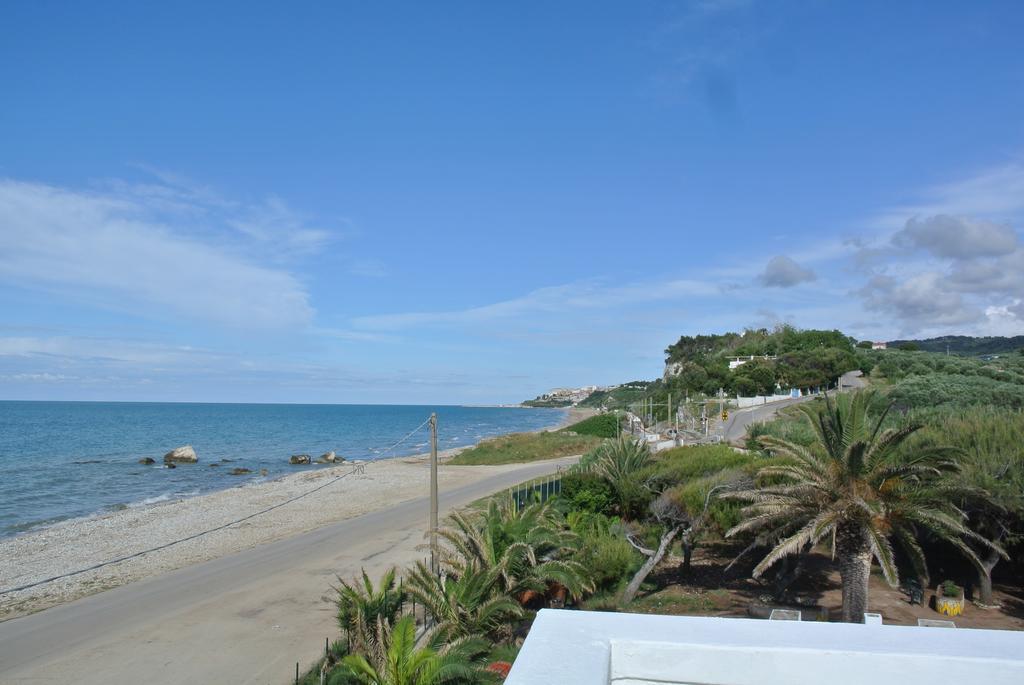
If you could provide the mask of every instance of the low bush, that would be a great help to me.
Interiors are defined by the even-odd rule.
[[[625,527],[619,519],[598,513],[579,511],[572,511],[567,518],[570,527],[580,538],[580,543],[575,559],[588,569],[597,592],[615,589],[635,573],[642,563],[641,555],[625,540]]]
[[[740,512],[744,505],[740,502],[721,498],[714,496],[713,489],[733,485],[749,477],[743,468],[735,469],[725,469],[715,474],[690,480],[667,491],[667,495],[692,517],[698,517],[704,510],[705,502],[708,502],[708,519],[705,525],[705,532],[712,532],[721,535],[741,521]],[[711,499],[707,497],[712,492]]]
[[[581,554],[577,559],[590,570],[592,580],[598,589],[614,589],[629,578],[641,566],[641,556],[623,537],[604,536],[586,542]]]
[[[675,484],[684,484],[691,480],[711,475],[728,470],[747,467],[754,462],[755,456],[737,451],[727,445],[709,445],[705,446],[686,446],[667,450],[659,454],[656,462],[651,468],[650,478],[656,483]]]
[[[944,405],[955,407],[964,407],[976,405],[990,405],[1016,409],[1024,408],[1024,387],[1021,383],[1010,380],[1011,375],[1007,373],[1007,380],[1000,380],[980,375],[956,375],[941,373],[931,373],[926,375],[912,375],[897,383],[890,391],[888,396],[898,407],[911,409],[915,408]]]
[[[762,449],[759,439],[764,436],[771,436],[804,446],[809,446],[815,442],[815,432],[804,416],[798,417],[783,417],[771,421],[752,424],[749,428],[746,443],[747,448],[751,450],[758,450]]]
[[[581,454],[586,452],[600,443],[600,439],[593,436],[547,431],[536,433],[518,433],[501,436],[482,441],[477,445],[460,453],[448,463],[455,465],[480,465],[528,462]]]
[[[619,416],[615,413],[606,413],[593,416],[573,424],[562,429],[562,432],[569,432],[581,435],[589,435],[601,438],[616,438],[619,434]]]
[[[612,512],[616,503],[615,492],[609,483],[603,478],[595,474],[585,473],[570,473],[562,477],[560,497],[569,505],[570,511],[598,513],[604,514]]]

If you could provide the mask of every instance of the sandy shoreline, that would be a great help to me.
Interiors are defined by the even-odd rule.
[[[184,499],[64,521],[36,531],[0,541],[0,559],[7,561],[0,568],[0,590],[17,587],[164,545],[254,514],[321,486],[326,486],[300,499],[224,529],[104,567],[0,596],[0,622],[120,585],[313,530],[333,522],[358,516],[424,495],[427,489],[430,468],[425,455],[364,462],[358,470],[353,463],[299,472],[271,481],[259,482]],[[439,469],[440,486],[445,489],[456,488],[516,467],[512,466],[447,466]],[[554,430],[591,415],[593,411],[570,409],[564,422],[545,430]],[[442,462],[470,446],[442,451]]]

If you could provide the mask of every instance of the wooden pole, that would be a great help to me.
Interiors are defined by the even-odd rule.
[[[438,466],[437,443],[437,420],[436,413],[432,413],[430,418],[431,438],[430,483],[430,496],[431,500],[430,517],[430,535],[431,569],[435,577],[438,572],[438,548],[437,541],[438,519]]]

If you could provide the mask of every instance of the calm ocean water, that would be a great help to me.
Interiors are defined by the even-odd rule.
[[[462,446],[490,436],[547,427],[562,421],[564,410],[444,406],[198,404],[194,403],[101,403],[0,401],[0,538],[60,520],[128,506],[135,506],[227,488],[257,480],[261,469],[267,469],[269,478],[319,466],[290,466],[287,457],[301,452],[315,457],[332,449],[348,459],[376,459],[427,452],[429,435],[425,427],[393,453],[383,451],[419,425],[434,411],[438,412],[439,450]],[[166,470],[162,465],[162,454],[184,443],[194,445],[200,463]],[[233,467],[246,467],[254,472],[248,476],[229,476]],[[138,459],[149,456],[158,460],[155,466],[140,466]]]

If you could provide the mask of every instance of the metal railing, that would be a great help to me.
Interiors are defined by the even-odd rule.
[[[542,503],[555,496],[561,492],[562,478],[562,473],[535,479],[516,486],[508,491],[514,511],[518,512],[527,505],[534,503]]]

